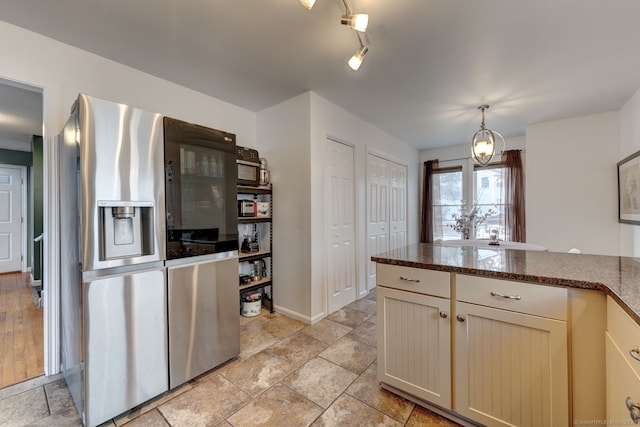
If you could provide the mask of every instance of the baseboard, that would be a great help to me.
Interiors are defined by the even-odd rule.
[[[324,313],[320,315],[322,317],[318,318],[318,316],[311,317],[301,314],[296,311],[290,310],[286,308],[277,305],[274,306],[276,313],[284,314],[284,315],[293,319],[298,320],[307,325],[311,325],[325,318]]]

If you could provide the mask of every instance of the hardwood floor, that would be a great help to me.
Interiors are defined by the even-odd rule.
[[[0,275],[0,388],[26,380],[43,374],[43,309],[35,306],[31,292],[28,273],[9,273]]]

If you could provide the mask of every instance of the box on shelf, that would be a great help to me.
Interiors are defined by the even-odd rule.
[[[269,202],[255,202],[254,205],[254,216],[257,217],[268,217],[269,215]]]

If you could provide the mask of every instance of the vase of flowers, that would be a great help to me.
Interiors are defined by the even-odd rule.
[[[460,233],[463,239],[470,239],[471,236],[476,227],[483,223],[489,217],[497,212],[491,208],[481,214],[481,208],[475,203],[469,208],[467,208],[465,200],[461,201],[460,212],[452,214],[453,224],[449,224],[455,231]]]

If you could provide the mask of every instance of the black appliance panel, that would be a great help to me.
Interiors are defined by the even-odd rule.
[[[165,177],[167,232],[167,260],[234,250],[238,250],[236,164],[236,154],[235,135],[233,134],[165,117],[164,122],[165,154]]]

